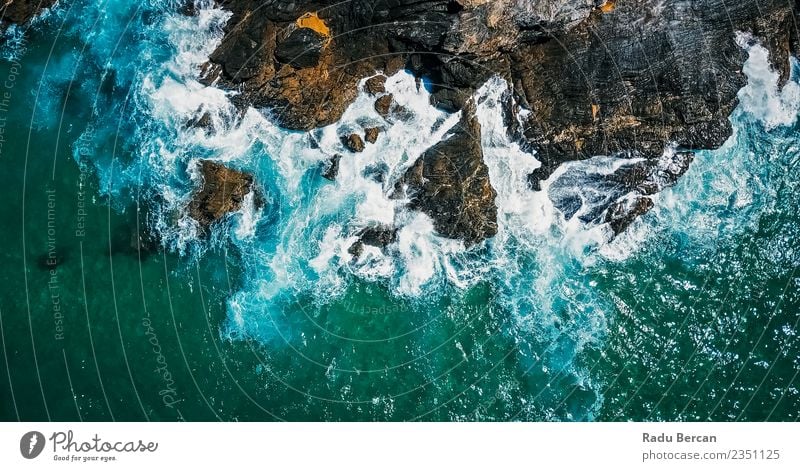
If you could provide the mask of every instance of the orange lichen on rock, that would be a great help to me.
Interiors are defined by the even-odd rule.
[[[299,28],[309,28],[325,37],[330,37],[330,30],[324,20],[320,19],[317,13],[308,12],[297,19],[296,23]]]
[[[604,13],[608,13],[614,10],[616,1],[614,0],[607,0],[604,4],[600,6],[600,10]]]

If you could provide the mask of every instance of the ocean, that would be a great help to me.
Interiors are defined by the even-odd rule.
[[[794,60],[792,80],[781,89],[765,49],[738,36],[749,57],[743,70],[749,80],[730,119],[735,132],[719,150],[699,152],[680,182],[658,195],[654,209],[613,241],[602,226],[583,223],[578,217],[603,203],[603,191],[592,177],[612,171],[625,162],[606,155],[564,165],[534,193],[525,177],[541,163],[506,136],[499,103],[508,85],[495,77],[476,93],[484,155],[497,196],[498,235],[473,247],[435,235],[431,220],[390,197],[386,182],[402,174],[424,150],[442,139],[460,117],[431,107],[426,87],[405,71],[388,78],[387,87],[412,118],[390,125],[365,152],[343,156],[335,183],[321,177],[325,156],[341,151],[340,134],[379,121],[366,94],[360,95],[338,123],[304,134],[273,125],[268,110],[236,111],[227,92],[199,83],[200,67],[219,42],[229,14],[205,0],[196,3],[197,15],[185,16],[179,1],[65,0],[24,28],[11,27],[0,55],[0,162],[2,269],[0,273],[0,413],[3,420],[171,420],[460,421],[797,420],[800,415],[800,315],[800,185],[794,173],[800,157],[800,66]],[[260,208],[253,197],[205,237],[182,211],[200,178],[195,163],[207,158],[253,174],[265,201]],[[347,250],[356,239],[353,227],[400,222],[397,242],[384,251],[367,247],[357,261]],[[568,220],[552,202],[562,198],[580,202]],[[207,112],[212,120],[210,129],[186,125]]]

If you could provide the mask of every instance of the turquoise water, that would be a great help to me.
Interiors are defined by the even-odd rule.
[[[373,149],[344,160],[338,184],[319,178],[320,153],[305,134],[282,131],[254,110],[237,119],[224,93],[197,84],[198,67],[219,39],[227,14],[206,7],[198,17],[181,17],[178,2],[63,1],[22,36],[13,30],[3,52],[0,95],[2,219],[3,267],[0,288],[0,322],[4,361],[0,361],[0,409],[7,420],[797,420],[800,407],[798,387],[798,191],[794,167],[800,157],[799,98],[796,82],[778,92],[763,49],[751,45],[741,105],[731,117],[736,132],[720,151],[700,152],[686,176],[657,199],[656,208],[616,241],[606,242],[601,229],[562,219],[544,192],[528,192],[523,177],[539,163],[504,139],[495,100],[505,85],[495,80],[478,93],[484,150],[498,198],[500,232],[492,242],[469,249],[433,235],[428,220],[394,205],[362,170],[375,165],[397,174],[422,150],[438,140],[458,118],[428,108],[426,94],[401,72],[389,84],[415,117],[407,129],[401,123],[387,131]],[[192,189],[193,161],[209,157],[254,173],[268,203],[261,211],[246,206],[203,240],[180,210]],[[403,225],[397,246],[355,262],[346,256],[355,226],[382,221],[387,214]],[[314,132],[322,151],[335,150],[340,132],[376,119],[361,96],[337,125]],[[213,114],[214,133],[184,126],[202,110]],[[137,234],[159,233],[162,245],[135,244]],[[601,171],[605,162],[596,159],[580,164],[585,171]],[[554,176],[551,185],[583,186]]]

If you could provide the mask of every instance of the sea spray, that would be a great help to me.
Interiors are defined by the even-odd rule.
[[[199,256],[209,243],[199,238],[196,224],[182,212],[199,180],[193,162],[211,158],[252,173],[268,199],[260,211],[248,200],[239,212],[214,228],[211,240],[219,245],[232,243],[241,254],[245,280],[228,302],[229,319],[221,331],[226,338],[251,341],[274,357],[320,343],[317,362],[327,364],[329,383],[307,385],[330,401],[365,401],[369,390],[383,384],[341,385],[371,368],[378,370],[383,357],[355,342],[341,346],[330,340],[341,326],[328,308],[345,299],[380,299],[383,305],[405,307],[379,311],[380,320],[359,318],[365,325],[391,318],[408,322],[414,341],[395,350],[385,347],[387,368],[408,362],[412,387],[370,395],[390,415],[396,402],[414,386],[437,388],[434,399],[458,397],[461,384],[448,384],[446,371],[455,364],[474,367],[454,382],[468,384],[498,363],[496,403],[522,398],[529,404],[502,417],[592,419],[606,398],[586,354],[600,348],[612,323],[610,313],[626,305],[635,316],[640,308],[629,298],[606,296],[603,277],[660,249],[653,241],[673,232],[686,232],[697,245],[709,244],[721,230],[755,226],[758,212],[774,195],[767,165],[780,163],[780,151],[756,142],[764,137],[750,127],[759,122],[778,134],[797,118],[791,83],[780,91],[754,45],[746,68],[751,83],[740,98],[742,106],[733,117],[737,133],[721,151],[703,153],[683,182],[663,195],[652,213],[609,244],[604,226],[586,223],[575,216],[601,205],[577,176],[602,173],[624,163],[607,156],[563,166],[535,192],[527,186],[527,175],[540,165],[537,159],[509,140],[502,123],[500,101],[508,86],[494,78],[476,94],[483,149],[491,181],[498,194],[498,235],[475,248],[437,235],[428,216],[406,209],[404,200],[390,198],[391,186],[425,149],[442,140],[460,117],[431,107],[428,93],[405,71],[389,78],[387,87],[410,113],[410,120],[388,123],[374,113],[371,98],[362,92],[338,123],[310,133],[287,132],[268,121],[269,110],[237,110],[230,102],[231,92],[203,86],[198,80],[201,65],[219,41],[228,13],[206,4],[195,17],[180,16],[166,7],[137,34],[145,43],[125,42],[124,51],[114,48],[129,19],[136,21],[136,7],[113,2],[111,13],[94,28],[88,18],[84,30],[93,32],[84,56],[68,55],[53,64],[49,91],[65,91],[68,81],[85,79],[77,64],[91,63],[95,79],[85,82],[86,102],[95,106],[96,148],[93,157],[104,194],[115,196],[141,187],[155,210],[151,223],[169,249]],[[385,248],[367,248],[357,260],[349,251],[360,229],[378,223],[398,227],[397,241]],[[384,128],[375,144],[358,153],[349,153],[339,137],[376,125]],[[344,157],[335,183],[322,179],[319,168],[338,152]],[[570,218],[552,199],[576,197],[584,204]],[[124,143],[135,150],[130,160],[120,160],[115,139],[130,132],[135,138]],[[446,319],[469,331],[472,344],[454,333],[436,330]],[[643,277],[629,272],[619,285],[649,286]],[[505,347],[511,360],[493,355],[492,345]],[[668,301],[655,306],[681,309],[680,303],[663,294]],[[209,127],[186,125],[208,114]],[[696,284],[674,281],[676,288],[690,291]],[[295,368],[293,380],[302,384],[304,368]],[[624,256],[612,259],[604,254],[609,246]],[[418,318],[426,328],[416,331],[413,322]],[[778,145],[776,149],[796,152],[796,147]],[[471,305],[457,301],[472,296]],[[269,375],[267,385],[279,380]]]

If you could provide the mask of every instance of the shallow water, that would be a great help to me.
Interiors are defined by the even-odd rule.
[[[412,113],[412,120],[393,124],[361,154],[344,153],[338,135],[382,122],[363,95],[336,124],[309,134],[283,131],[254,109],[238,119],[224,92],[197,83],[198,68],[219,39],[228,14],[206,6],[197,17],[183,17],[172,2],[66,1],[36,22],[24,41],[5,45],[0,78],[12,80],[2,114],[2,234],[5,244],[0,301],[4,361],[0,365],[3,419],[102,420],[797,420],[800,407],[798,388],[798,194],[794,167],[800,157],[799,90],[796,81],[778,90],[763,49],[740,40],[750,53],[740,105],[731,117],[736,133],[717,151],[699,153],[686,176],[659,196],[654,210],[609,244],[607,229],[566,218],[551,200],[556,194],[581,201],[577,216],[599,202],[585,178],[621,163],[604,157],[562,167],[537,193],[528,190],[524,177],[540,163],[506,139],[497,102],[506,84],[492,79],[476,96],[487,165],[498,196],[498,236],[472,249],[435,235],[430,220],[390,198],[390,183],[459,119],[428,106],[427,91],[404,72],[392,77],[388,86]],[[248,204],[204,240],[180,211],[196,180],[193,162],[208,157],[254,173],[268,202],[261,211]],[[397,244],[352,260],[347,250],[359,229],[375,222],[401,226]],[[336,184],[320,178],[321,164],[335,151],[344,155]],[[207,111],[213,116],[214,132],[185,126],[187,121]],[[136,234],[158,231],[164,246],[137,245]]]

